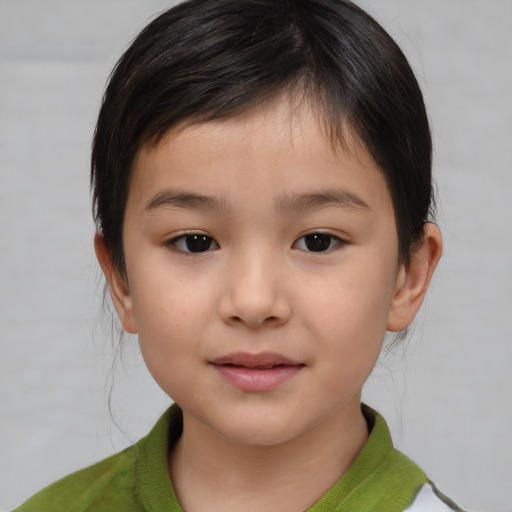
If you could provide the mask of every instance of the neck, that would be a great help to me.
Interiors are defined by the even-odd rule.
[[[279,444],[268,446],[248,445],[230,441],[184,412],[183,433],[172,452],[170,460],[170,472],[174,487],[185,512],[221,511],[251,512],[265,510],[278,510],[283,512],[305,510],[314,504],[328,489],[334,485],[349,468],[364,444],[368,436],[366,421],[361,413],[358,400],[355,407],[345,408],[321,424],[295,438]]]

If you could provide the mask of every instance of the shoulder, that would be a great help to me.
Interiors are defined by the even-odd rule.
[[[457,505],[439,491],[437,489],[432,483],[428,483],[423,485],[415,498],[414,502],[403,512],[464,512]]]
[[[115,455],[63,478],[39,492],[14,511],[19,512],[74,512],[117,510],[131,511],[130,503],[133,503],[133,484],[134,476],[136,444]]]
[[[138,512],[145,509],[148,502],[154,510],[175,510],[176,501],[167,466],[167,455],[171,446],[181,434],[182,423],[181,410],[174,404],[161,417],[148,435],[132,446],[104,460],[70,475],[45,488],[12,512]]]
[[[131,512],[138,512],[144,508],[143,503],[158,501],[156,510],[175,510],[167,504],[172,503],[174,495],[167,468],[167,454],[171,443],[175,442],[181,432],[181,412],[178,407],[173,406],[164,413],[148,435],[132,446],[91,466],[76,472],[58,481],[36,494],[13,512],[110,512],[114,511]]]
[[[367,442],[354,462],[347,475],[355,469],[360,475],[360,482],[344,503],[340,510],[373,510],[381,512],[462,512],[454,503],[439,492],[422,469],[414,462],[398,450],[394,448],[388,428],[383,418],[375,411],[363,405],[362,409],[368,424],[370,435]],[[348,503],[352,506],[347,508]]]

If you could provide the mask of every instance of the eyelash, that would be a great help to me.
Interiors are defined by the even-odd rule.
[[[169,240],[166,245],[177,251],[187,254],[201,254],[213,250],[210,246],[215,245],[214,249],[218,249],[219,247],[218,243],[211,237],[203,233],[187,233]],[[190,244],[195,243],[195,242],[199,243],[197,248],[206,248],[203,250],[191,250]],[[181,248],[180,244],[185,244]]]
[[[292,246],[293,248],[312,253],[326,253],[331,252],[348,242],[335,235],[329,233],[319,232],[311,232],[303,235],[296,240]],[[214,250],[219,249],[218,243],[211,237],[203,233],[187,233],[174,238],[168,241],[166,245],[180,252],[187,254],[200,254]],[[315,244],[320,250],[314,250],[312,249]],[[194,250],[192,244],[196,244],[195,249],[201,250]]]
[[[321,232],[320,230],[315,232],[310,232],[303,235],[294,242],[293,247],[307,252],[323,254],[331,252],[346,244],[347,242],[339,237],[330,233]],[[323,250],[316,251],[311,248],[311,244],[318,244]],[[304,247],[299,247],[301,239],[303,242]],[[324,248],[326,241],[328,245]]]

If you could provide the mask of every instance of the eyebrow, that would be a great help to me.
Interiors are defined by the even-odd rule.
[[[282,214],[331,206],[357,210],[370,210],[368,204],[352,192],[340,189],[335,189],[320,192],[300,194],[286,194],[278,197],[276,204],[276,210]],[[228,211],[227,203],[221,198],[182,191],[164,191],[159,193],[149,200],[145,207],[145,211],[150,211],[162,208],[176,208],[205,210]]]
[[[313,193],[285,195],[278,198],[277,204],[277,208],[280,213],[296,212],[300,211],[332,206],[357,210],[370,210],[369,205],[354,193],[341,189],[334,189]]]
[[[189,209],[212,210],[227,210],[225,201],[220,198],[187,192],[181,191],[165,191],[160,193],[159,193],[147,202],[145,209],[147,211],[163,208],[178,208]]]

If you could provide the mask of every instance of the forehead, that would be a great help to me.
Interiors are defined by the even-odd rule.
[[[335,147],[314,109],[306,104],[292,105],[290,101],[281,98],[262,107],[255,108],[233,117],[199,124],[187,124],[171,129],[155,144],[147,144],[140,149],[135,158],[128,201],[141,205],[158,192],[169,188],[186,190],[191,189],[207,195],[220,195],[226,203],[244,201],[243,197],[260,195],[263,202],[288,192],[297,194],[319,190],[344,188],[349,193],[361,196],[362,202],[373,205],[377,208],[389,207],[391,201],[385,179],[366,149],[358,140],[350,129],[345,129],[343,143]]]

